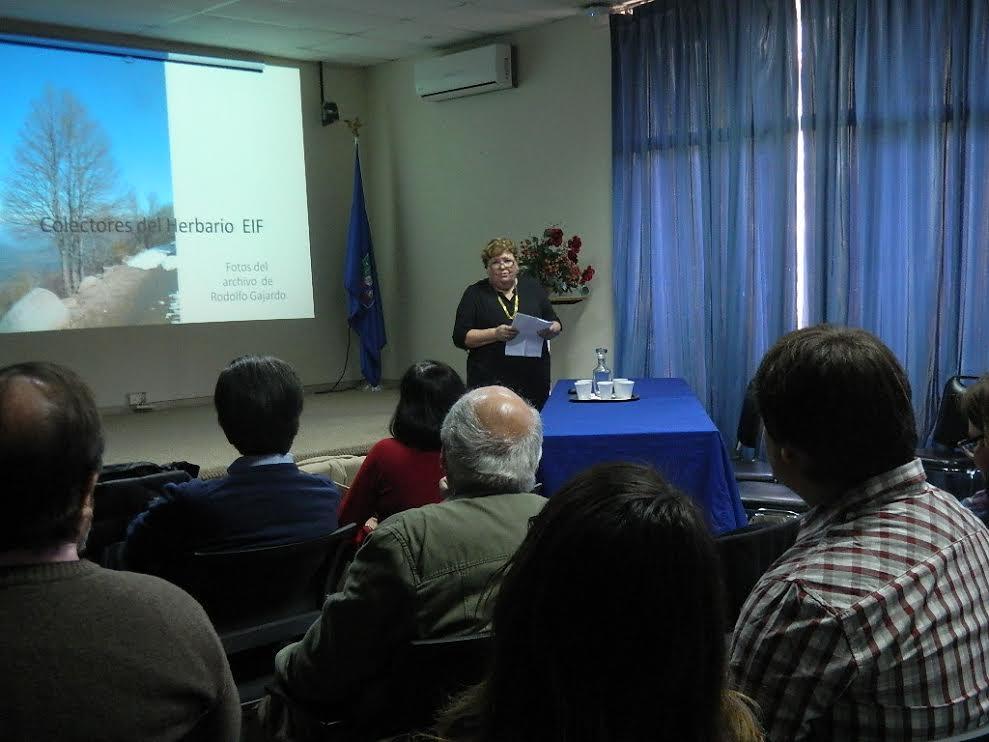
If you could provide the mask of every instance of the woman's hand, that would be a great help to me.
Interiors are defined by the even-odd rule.
[[[538,334],[545,339],[551,339],[557,336],[562,330],[561,324],[557,321],[553,321],[550,326],[539,332]]]
[[[517,330],[509,325],[503,324],[494,328],[496,341],[505,342],[512,339],[518,334]]]

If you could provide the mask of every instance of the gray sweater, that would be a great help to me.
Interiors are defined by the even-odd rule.
[[[204,611],[194,599],[175,586],[152,576],[106,570],[86,561],[0,568],[0,739],[7,741],[33,740],[86,741],[195,739],[228,742],[238,739],[240,726],[239,700],[221,644]]]

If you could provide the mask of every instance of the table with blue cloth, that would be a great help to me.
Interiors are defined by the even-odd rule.
[[[573,380],[558,380],[542,413],[544,436],[541,478],[544,493],[551,497],[572,476],[597,463],[624,461],[653,465],[670,482],[695,501],[706,515],[714,535],[746,526],[747,518],[739,496],[730,460],[720,433],[687,383],[679,378],[636,379],[633,392],[640,399],[626,402],[572,402]]]

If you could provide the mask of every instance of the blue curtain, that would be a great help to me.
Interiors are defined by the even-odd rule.
[[[797,73],[795,5],[792,0],[658,0],[627,17],[612,17],[613,93],[613,241],[616,332],[616,373],[626,376],[677,376],[687,379],[731,445],[745,389],[766,349],[784,332],[795,327],[795,232]]]
[[[989,0],[800,0],[804,51],[803,70],[808,272],[807,310],[810,322],[823,321],[864,327],[880,336],[903,362],[913,388],[915,410],[923,437],[931,432],[942,387],[951,374],[989,371],[989,24]]]

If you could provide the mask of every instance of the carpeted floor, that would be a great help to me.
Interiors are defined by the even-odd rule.
[[[106,450],[103,462],[108,464],[138,461],[161,463],[185,461],[200,465],[203,478],[221,475],[238,454],[227,441],[217,423],[213,406],[205,403],[195,406],[166,408],[145,412],[130,412],[105,415]],[[340,453],[364,454],[375,442],[388,435],[388,425],[398,400],[398,389],[386,389],[376,392],[353,390],[324,394],[307,394],[299,432],[292,450],[297,458]]]

